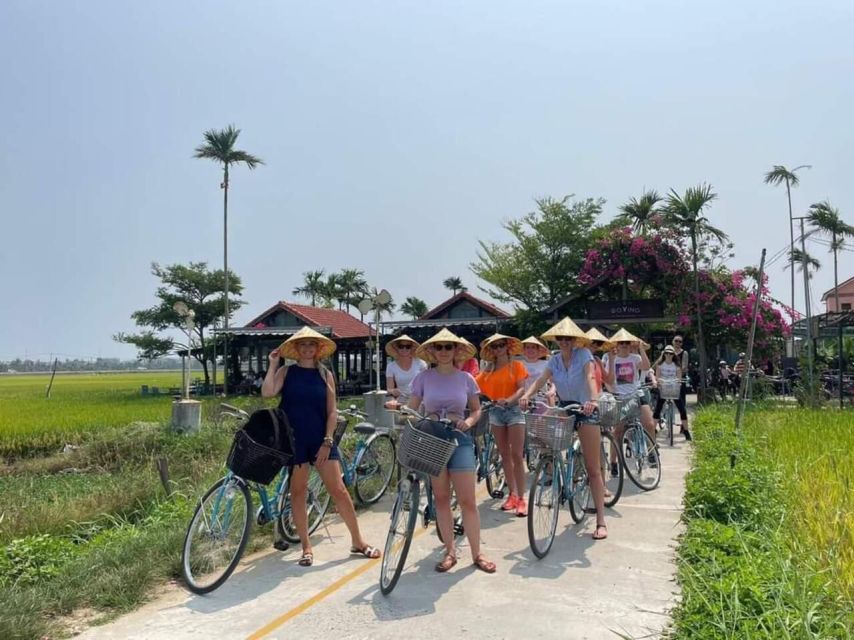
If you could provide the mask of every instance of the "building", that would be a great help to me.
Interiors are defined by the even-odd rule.
[[[828,313],[840,311],[851,311],[854,306],[854,276],[843,282],[838,285],[840,309],[836,309],[836,288],[831,288],[822,295],[821,300],[825,305],[825,312]]]

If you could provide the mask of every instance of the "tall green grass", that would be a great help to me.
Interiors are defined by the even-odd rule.
[[[686,530],[679,547],[679,577],[683,596],[674,614],[674,637],[695,639],[790,638],[850,638],[854,629],[853,604],[850,588],[850,477],[852,458],[850,422],[844,414],[793,409],[777,411],[757,410],[747,413],[742,440],[736,440],[732,412],[711,408],[700,413],[695,423],[695,467],[687,478],[684,515]]]

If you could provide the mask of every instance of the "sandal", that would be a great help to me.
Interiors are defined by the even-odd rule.
[[[437,563],[435,569],[437,572],[444,573],[448,571],[457,564],[457,559],[455,555],[450,553],[446,553],[441,562]]]
[[[375,548],[370,545],[366,545],[364,548],[360,548],[353,546],[350,550],[350,554],[360,554],[369,559],[376,559],[380,557],[381,553],[379,549]]]
[[[495,573],[497,568],[495,563],[486,559],[481,553],[474,559],[473,564],[476,568],[489,574]]]
[[[593,540],[603,540],[608,537],[607,530],[607,526],[604,524],[597,524],[593,534],[592,535]],[[600,529],[604,530],[604,535],[600,534]]]
[[[313,565],[313,553],[310,551],[303,551],[302,555],[297,564],[302,567],[309,567]]]

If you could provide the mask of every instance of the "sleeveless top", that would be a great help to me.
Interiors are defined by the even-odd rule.
[[[313,448],[316,443],[318,449],[325,437],[327,414],[327,386],[318,368],[307,368],[294,365],[288,367],[281,393],[280,408],[285,412],[292,427],[296,444]]]
[[[661,362],[659,365],[660,378],[665,379],[677,379],[677,372],[678,366],[674,363]]]

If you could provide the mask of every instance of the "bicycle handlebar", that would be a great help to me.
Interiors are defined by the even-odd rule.
[[[225,403],[220,403],[220,407],[221,413],[233,416],[233,417],[244,418],[248,419],[250,415],[246,411],[235,406]]]
[[[402,415],[411,417],[415,418],[419,420],[428,420],[430,419],[415,410],[410,408],[404,405],[399,411],[392,411],[395,413],[399,413]],[[452,425],[453,423],[450,419],[446,418],[441,418],[434,421],[442,423],[446,425]]]

